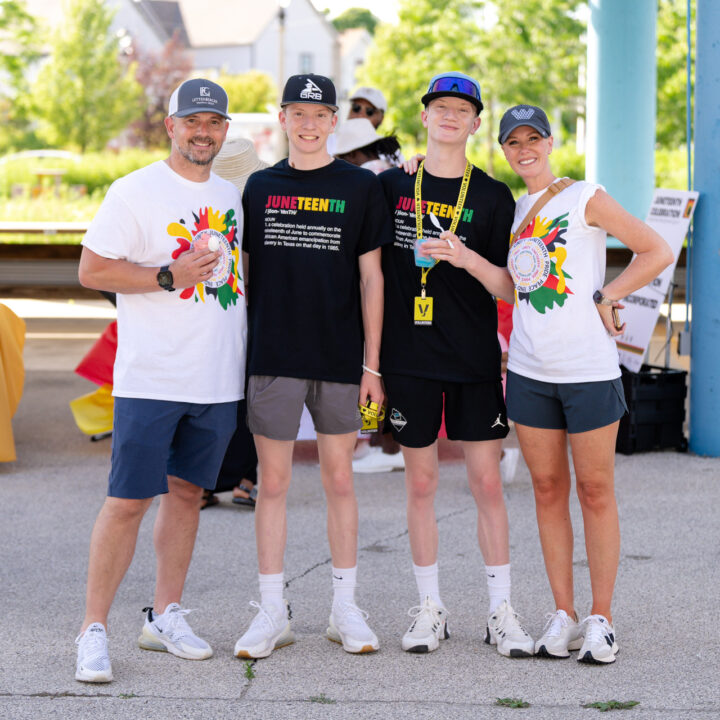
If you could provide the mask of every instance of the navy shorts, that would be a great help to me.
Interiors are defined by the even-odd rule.
[[[237,402],[203,404],[132,398],[115,397],[112,448],[112,462],[107,496],[130,499],[144,499],[168,492],[167,475],[173,475],[205,489],[214,489],[227,447],[236,427],[237,413]]]
[[[449,440],[470,441],[484,441],[504,438],[508,433],[508,425],[501,381],[482,383],[462,383],[384,373],[383,379],[387,394],[386,418],[384,422],[391,424],[393,437],[400,445],[411,448],[428,447],[436,441],[442,422],[444,409],[446,431]]]
[[[512,421],[525,426],[546,429],[566,429],[570,434],[591,431],[611,424],[619,420],[628,411],[621,379],[574,383],[550,383],[533,379],[508,371],[506,396],[508,416]]]

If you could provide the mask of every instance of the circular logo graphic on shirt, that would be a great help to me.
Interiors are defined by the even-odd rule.
[[[530,293],[544,285],[550,273],[551,261],[548,250],[543,240],[537,237],[527,237],[519,240],[511,246],[508,256],[508,267],[518,293]]]
[[[196,251],[203,249],[211,248],[217,243],[218,249],[221,254],[213,270],[211,277],[202,282],[204,285],[211,288],[217,288],[222,286],[227,283],[231,271],[232,263],[231,265],[232,257],[230,244],[224,235],[217,230],[210,228],[199,231],[193,238],[193,247]]]

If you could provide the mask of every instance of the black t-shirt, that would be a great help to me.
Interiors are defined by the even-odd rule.
[[[392,241],[392,224],[379,181],[373,173],[339,159],[314,171],[295,170],[285,159],[274,166],[255,173],[249,178],[243,195],[244,223],[243,250],[249,254],[248,330],[248,375],[272,375],[357,384],[362,374],[363,334],[360,300],[358,256]]]
[[[494,297],[468,272],[441,261],[434,266],[427,276],[427,296],[433,298],[433,320],[431,325],[414,325],[414,298],[420,295],[421,269],[415,266],[413,249],[416,237],[414,189],[415,175],[410,176],[398,168],[379,175],[395,224],[395,241],[383,250],[383,268],[385,279],[385,305],[381,362],[382,372],[458,382],[490,382],[500,379],[500,350],[497,338],[497,311]],[[507,186],[491,178],[477,167],[473,167],[469,187],[456,234],[467,246],[497,266],[505,267],[515,203]],[[424,170],[421,193],[423,204],[423,235],[435,238],[441,233],[431,223],[426,213],[433,212],[444,229],[449,229],[463,178],[437,178]]]

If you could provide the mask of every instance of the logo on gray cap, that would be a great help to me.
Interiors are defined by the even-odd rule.
[[[516,119],[521,120],[527,120],[531,118],[535,113],[534,108],[516,108],[511,111],[511,113]]]

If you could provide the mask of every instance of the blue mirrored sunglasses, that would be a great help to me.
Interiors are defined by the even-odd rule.
[[[480,88],[473,81],[453,76],[443,76],[432,81],[428,89],[428,93],[445,92],[459,92],[470,96],[481,101],[480,92]]]

